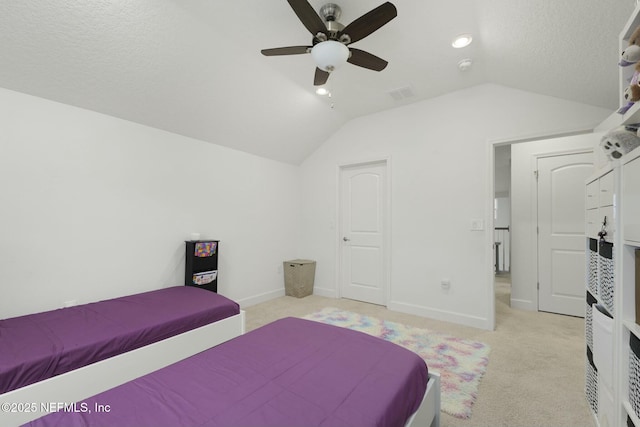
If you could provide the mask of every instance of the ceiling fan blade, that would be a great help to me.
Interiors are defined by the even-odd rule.
[[[310,46],[288,46],[290,47],[285,47],[265,49],[261,50],[261,53],[266,56],[291,55],[304,54],[309,53]]]
[[[288,2],[302,23],[314,37],[319,32],[326,34],[327,29],[323,21],[313,8],[308,2],[307,0],[288,0]]]
[[[324,85],[327,81],[329,77],[330,73],[323,70],[319,68],[316,68],[314,79],[314,84],[315,86],[319,86]]]
[[[392,3],[387,2],[363,15],[348,25],[339,33],[338,37],[344,34],[349,36],[351,40],[347,44],[356,42],[366,37],[380,28],[397,16],[397,9]]]
[[[347,61],[348,62],[354,65],[376,71],[382,71],[388,64],[388,62],[376,56],[365,51],[354,48],[349,48],[351,54]]]

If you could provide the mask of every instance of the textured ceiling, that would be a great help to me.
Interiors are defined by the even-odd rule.
[[[348,119],[488,82],[615,110],[618,102],[618,36],[635,5],[633,0],[392,0],[398,10],[398,17],[372,35],[352,45],[390,61],[388,68],[378,73],[347,64],[329,77],[330,99],[316,96],[312,85],[314,65],[310,56],[264,57],[259,53],[262,48],[310,44],[310,36],[285,0],[216,1],[212,0],[1,0],[0,5],[0,86],[88,109],[297,165]],[[380,4],[383,0],[337,0],[343,11],[340,21],[347,24]],[[456,34],[472,32],[475,42],[467,48],[456,50],[449,45]],[[388,92],[409,86],[414,96],[396,102]],[[457,69],[457,62],[466,57],[473,59],[473,67],[464,73]],[[312,7],[317,10],[325,1],[311,0]]]

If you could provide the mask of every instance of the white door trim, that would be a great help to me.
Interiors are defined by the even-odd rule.
[[[341,171],[346,168],[371,164],[384,164],[386,171],[386,186],[385,190],[386,199],[383,225],[384,229],[383,234],[383,241],[384,249],[383,260],[385,264],[385,300],[383,304],[386,308],[391,300],[391,254],[392,250],[391,245],[391,203],[392,199],[391,192],[392,171],[391,166],[391,156],[386,156],[340,162],[336,165],[335,182],[336,193],[335,232],[335,281],[337,289],[336,293],[338,298],[342,298],[341,276],[343,267],[342,262],[342,250],[343,246],[341,242],[342,237],[341,210]]]
[[[489,330],[495,330],[495,278],[493,261],[495,238],[494,227],[495,229],[494,212],[495,186],[495,148],[500,145],[506,145],[506,143],[488,141],[487,148],[487,158],[488,170],[486,186],[489,197],[485,197],[486,202],[485,209],[485,220],[488,232],[485,233],[485,244],[486,250],[485,254],[486,266],[486,281],[489,285],[487,306],[488,310],[486,318],[486,322],[483,328]]]

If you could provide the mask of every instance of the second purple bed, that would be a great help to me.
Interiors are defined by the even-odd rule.
[[[0,320],[0,395],[11,391],[165,339],[238,314],[240,310],[237,303],[221,295],[195,287],[177,286],[88,304],[18,317]]]
[[[30,427],[65,426],[172,426],[279,426],[404,426],[422,403],[430,380],[425,362],[417,355],[392,343],[352,330],[295,318],[285,318],[139,378],[78,402],[71,410],[55,412],[29,423]]]

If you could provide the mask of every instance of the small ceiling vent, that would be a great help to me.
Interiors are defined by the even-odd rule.
[[[389,91],[390,96],[396,101],[401,101],[415,96],[415,94],[410,86],[407,86],[399,88]]]

